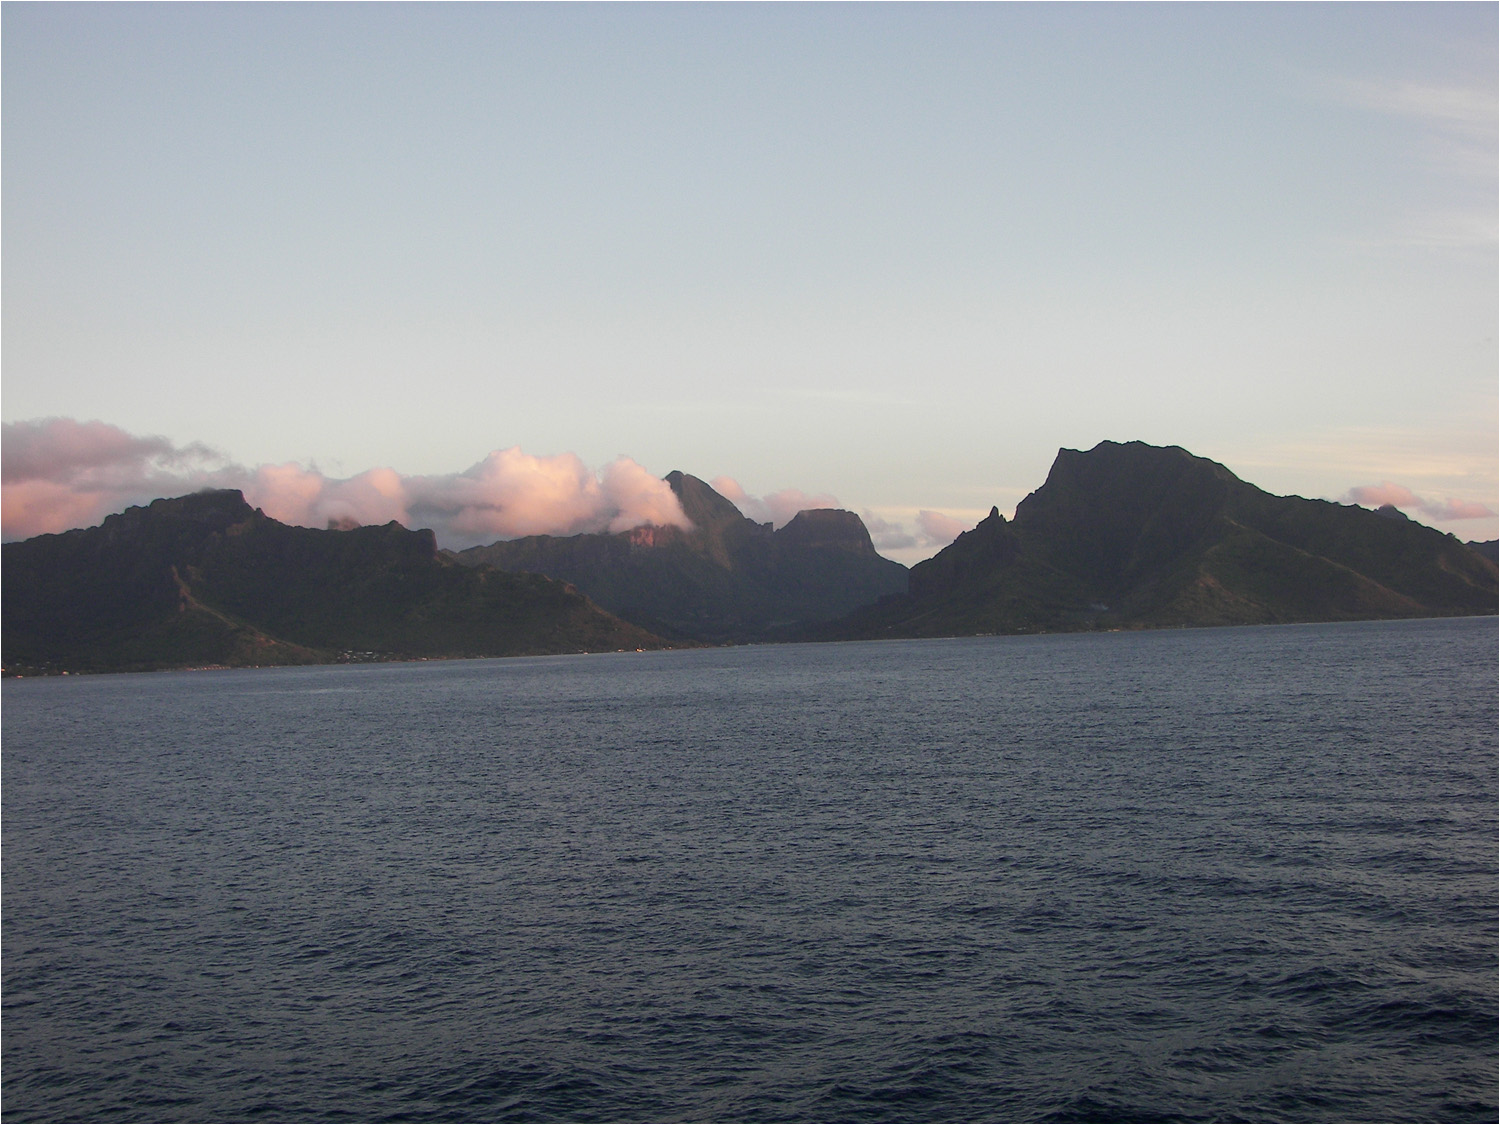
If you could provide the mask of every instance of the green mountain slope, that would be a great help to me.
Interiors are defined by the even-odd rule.
[[[3,654],[6,670],[109,671],[205,665],[297,664],[330,661],[352,652],[394,657],[492,656],[662,647],[661,640],[602,611],[576,591],[547,578],[459,566],[438,552],[431,531],[409,531],[395,524],[338,532],[286,526],[251,508],[239,493],[226,490],[160,501],[107,518],[101,526],[3,545]]]
[[[698,478],[675,471],[666,477],[694,528],[643,527],[616,534],[587,534],[568,537],[534,536],[465,550],[454,556],[461,562],[544,574],[574,584],[605,609],[662,635],[719,643],[788,638],[811,623],[830,621],[888,594],[906,590],[907,568],[877,555],[862,521],[852,512],[829,509],[803,511],[778,531],[748,519],[730,502]]]
[[[1087,452],[1061,450],[1044,485],[1019,504],[1013,523],[995,512],[936,556],[912,568],[908,595],[889,598],[819,632],[824,637],[932,636],[1075,629],[1264,623],[1496,613],[1496,565],[1456,539],[1408,520],[1345,505],[1267,494],[1218,465],[1179,448],[1105,442]]]

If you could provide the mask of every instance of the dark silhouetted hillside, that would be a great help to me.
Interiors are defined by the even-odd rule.
[[[568,537],[533,536],[465,550],[454,557],[468,564],[488,564],[510,572],[537,572],[571,583],[609,611],[664,636],[723,643],[794,637],[809,624],[829,621],[891,593],[906,590],[906,568],[877,554],[862,521],[852,512],[828,509],[802,511],[780,531],[745,518],[736,507],[700,479],[675,471],[666,477],[694,526],[690,529],[650,526],[614,534],[587,534]]]
[[[1087,452],[1061,449],[1045,484],[1019,504],[1013,523],[995,512],[936,556],[912,568],[908,595],[893,597],[820,631],[824,637],[934,636],[1080,629],[1264,623],[1483,614],[1497,612],[1496,565],[1454,538],[1390,512],[1264,493],[1221,466],[1179,448],[1105,442]]]
[[[432,531],[409,531],[396,524],[333,532],[283,525],[250,507],[236,490],[159,500],[108,518],[100,526],[3,545],[3,655],[6,669],[97,671],[212,665],[298,664],[331,661],[354,654],[400,657],[493,656],[661,647],[659,638],[609,615],[563,584],[543,577],[460,566],[437,551]]]

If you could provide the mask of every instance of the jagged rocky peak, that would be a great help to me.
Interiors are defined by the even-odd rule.
[[[973,528],[960,534],[953,543],[933,557],[916,564],[909,573],[909,591],[913,596],[926,597],[951,588],[980,574],[1004,569],[1012,563],[1019,549],[1014,526],[1001,515],[997,506],[992,506],[991,513]]]
[[[1410,517],[1392,504],[1387,503],[1380,506],[1375,510],[1375,514],[1384,518],[1411,522]]]
[[[777,543],[802,547],[836,549],[873,557],[876,553],[868,531],[859,516],[852,512],[840,509],[810,509],[801,511],[775,534]]]
[[[743,515],[735,505],[699,478],[674,470],[664,478],[677,497],[687,518],[700,528],[722,521],[744,519]]]

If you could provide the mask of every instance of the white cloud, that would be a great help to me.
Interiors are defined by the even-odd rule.
[[[1493,86],[1440,84],[1398,79],[1382,81],[1336,78],[1327,81],[1327,86],[1337,99],[1351,106],[1418,120],[1453,134],[1470,138],[1477,143],[1494,148],[1496,123],[1500,118],[1500,101]]]
[[[1500,127],[1500,103],[1493,83],[1477,84],[1437,83],[1398,79],[1380,81],[1331,77],[1319,83],[1330,97],[1343,105],[1410,122],[1425,134],[1411,155],[1458,185],[1467,185],[1466,196],[1478,195],[1482,201],[1472,206],[1440,207],[1408,216],[1401,226],[1385,236],[1361,240],[1367,244],[1418,246],[1442,249],[1494,248],[1499,238],[1493,196],[1497,165],[1497,131]]]

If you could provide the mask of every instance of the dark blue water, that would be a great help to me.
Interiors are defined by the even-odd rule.
[[[760,648],[559,658],[10,681],[3,686],[3,1109],[6,1120],[1495,1120],[1497,1115],[1497,634],[1494,619]]]

